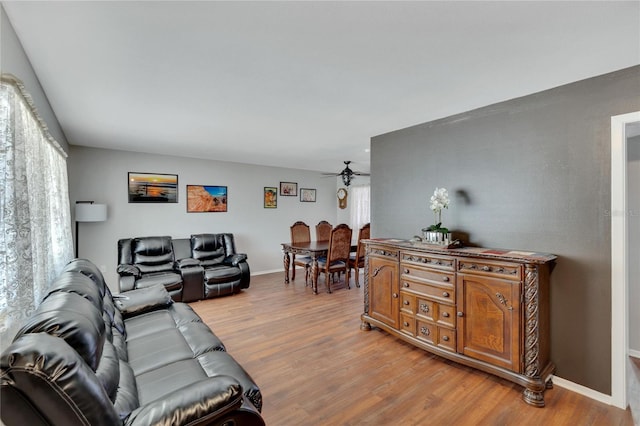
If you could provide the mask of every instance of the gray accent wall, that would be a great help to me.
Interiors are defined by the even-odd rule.
[[[428,200],[436,187],[446,187],[451,195],[451,206],[442,213],[443,225],[458,232],[470,245],[554,253],[559,257],[551,280],[551,356],[557,367],[557,376],[606,394],[611,394],[611,231],[610,226],[611,164],[610,124],[612,116],[640,110],[640,65],[497,104],[373,137],[371,149],[372,237],[410,238],[435,221]]]

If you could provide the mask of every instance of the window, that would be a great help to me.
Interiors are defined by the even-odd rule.
[[[350,226],[354,232],[357,239],[357,233],[360,228],[367,223],[370,223],[370,185],[364,186],[352,186],[350,189],[351,206],[350,211]]]
[[[14,77],[3,74],[0,83],[0,335],[3,345],[9,343],[22,319],[30,315],[40,302],[44,291],[73,255],[66,161],[66,155],[59,145],[49,134],[19,80]]]

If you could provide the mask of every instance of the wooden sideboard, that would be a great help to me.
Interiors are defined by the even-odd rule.
[[[556,366],[550,361],[549,276],[557,258],[552,254],[481,248],[464,248],[448,249],[438,246],[395,239],[366,239],[364,299],[364,312],[361,317],[363,331],[375,326],[409,343],[447,359],[493,374],[516,383],[524,387],[523,398],[530,405],[544,407],[544,390],[552,386],[550,377]]]

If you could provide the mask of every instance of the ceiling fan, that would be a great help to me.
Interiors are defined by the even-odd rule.
[[[356,176],[370,176],[370,173],[365,173],[354,171],[349,167],[350,161],[343,161],[346,166],[341,172],[337,173],[323,173],[323,175],[330,176],[341,176],[344,185],[348,187],[351,183],[352,179]]]

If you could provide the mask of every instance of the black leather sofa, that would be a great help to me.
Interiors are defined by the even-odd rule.
[[[250,272],[246,254],[236,253],[233,233],[219,233],[217,234],[195,234],[187,239],[176,239],[166,236],[140,237],[123,239],[118,240],[118,273],[120,277],[120,291],[124,292],[135,289],[161,284],[167,289],[174,301],[190,302],[208,298],[238,293],[250,286]]]
[[[93,425],[265,425],[260,413],[262,402],[261,392],[247,372],[226,352],[223,344],[188,305],[174,302],[162,285],[156,285],[130,291],[123,295],[112,295],[97,267],[87,260],[75,259],[53,282],[42,302],[0,357],[0,398],[2,402],[1,418],[5,425]]]

